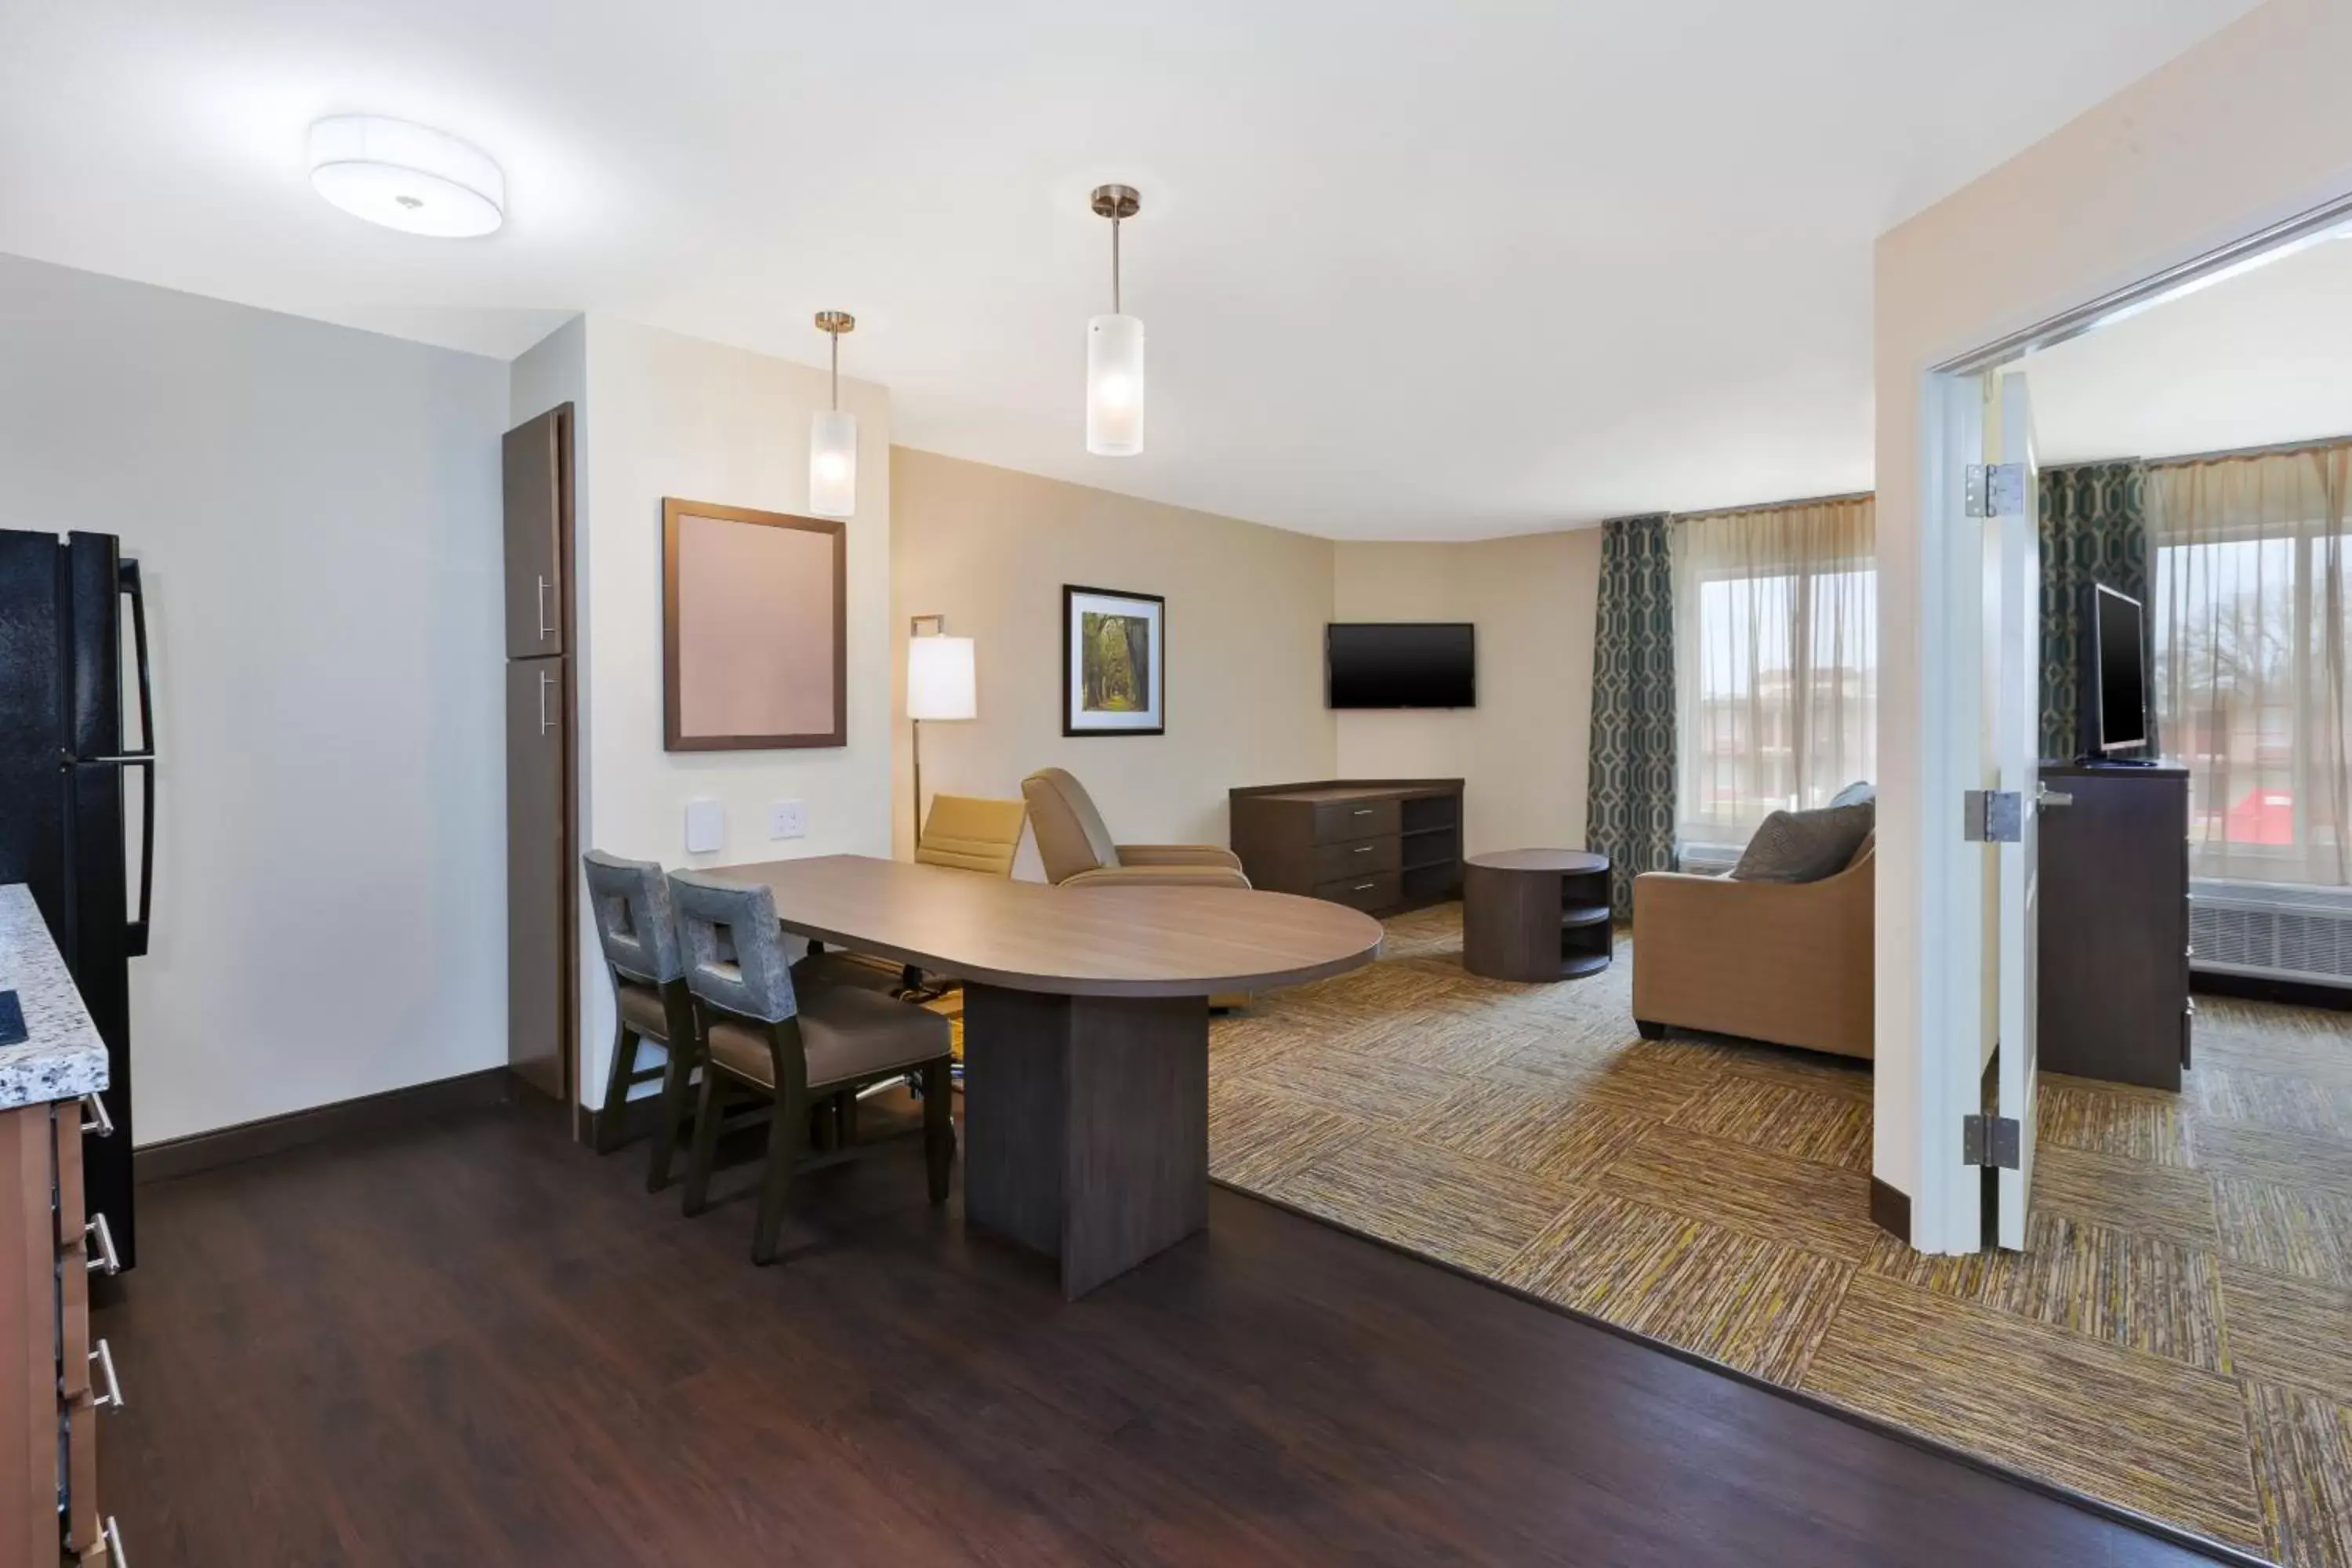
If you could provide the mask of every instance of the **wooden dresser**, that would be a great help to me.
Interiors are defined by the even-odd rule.
[[[2039,819],[2038,1058],[2043,1070],[2177,1091],[2189,1059],[2194,1007],[2189,994],[2188,824],[2188,772],[2180,766],[2124,767],[2052,763],[2040,769],[2044,787],[2067,804],[2046,800]]]
[[[1262,889],[1317,897],[1381,915],[1461,897],[1463,875],[1464,781],[1453,780],[1342,780],[1232,789],[1230,840],[1254,886]]]
[[[84,1199],[82,1142],[85,1128],[100,1136],[111,1132],[96,1092],[107,1083],[107,1055],[29,895],[19,886],[0,889],[0,989],[16,993],[29,1038],[0,1048],[0,1564],[114,1564],[121,1561],[118,1531],[99,1509],[95,1449],[99,1417],[123,1404],[110,1350],[89,1333],[90,1276],[119,1271],[113,1241],[104,1219],[89,1220]]]

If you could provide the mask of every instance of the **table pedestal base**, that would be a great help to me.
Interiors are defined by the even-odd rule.
[[[970,1222],[1058,1259],[1065,1297],[1073,1300],[1201,1229],[1206,1225],[1208,1007],[1204,997],[1151,998],[1068,996],[1010,990],[975,984],[965,985],[965,1211]]]

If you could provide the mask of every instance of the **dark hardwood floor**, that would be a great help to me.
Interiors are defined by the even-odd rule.
[[[457,1114],[436,1128],[304,1149],[142,1189],[142,1265],[96,1325],[112,1342],[129,1402],[102,1429],[102,1498],[121,1520],[130,1561],[151,1565],[436,1564],[1423,1563],[2158,1564],[2189,1555],[2063,1504],[1244,1197],[1213,1194],[1211,1230],[1074,1305],[1062,1301],[1051,1265],[964,1235],[959,1209],[929,1210],[918,1146],[804,1179],[776,1268],[750,1267],[748,1171],[720,1178],[721,1204],[693,1223],[642,1191],[642,1146],[603,1161],[565,1142],[549,1116],[501,1108]]]

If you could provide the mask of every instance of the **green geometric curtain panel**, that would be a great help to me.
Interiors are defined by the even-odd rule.
[[[1596,632],[1588,785],[1588,848],[1610,856],[1612,910],[1620,919],[1631,918],[1633,879],[1642,871],[1672,869],[1676,793],[1674,605],[1667,517],[1658,515],[1612,521],[1604,524]]]
[[[2091,584],[2104,583],[2150,606],[2148,543],[2145,505],[2146,465],[2133,460],[2042,469],[2038,478],[2042,534],[2042,751],[2044,757],[2073,759],[2081,749],[2077,694],[2084,617]],[[2152,613],[2146,620],[2146,631],[2152,634]]]

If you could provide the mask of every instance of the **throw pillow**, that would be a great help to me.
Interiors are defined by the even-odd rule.
[[[1808,811],[1774,811],[1759,827],[1730,875],[1737,880],[1801,883],[1822,879],[1846,867],[1860,844],[1874,828],[1874,800],[1858,804],[1827,806]]]
[[[1831,808],[1868,803],[1874,805],[1874,786],[1867,781],[1858,781],[1841,789],[1827,804]]]

